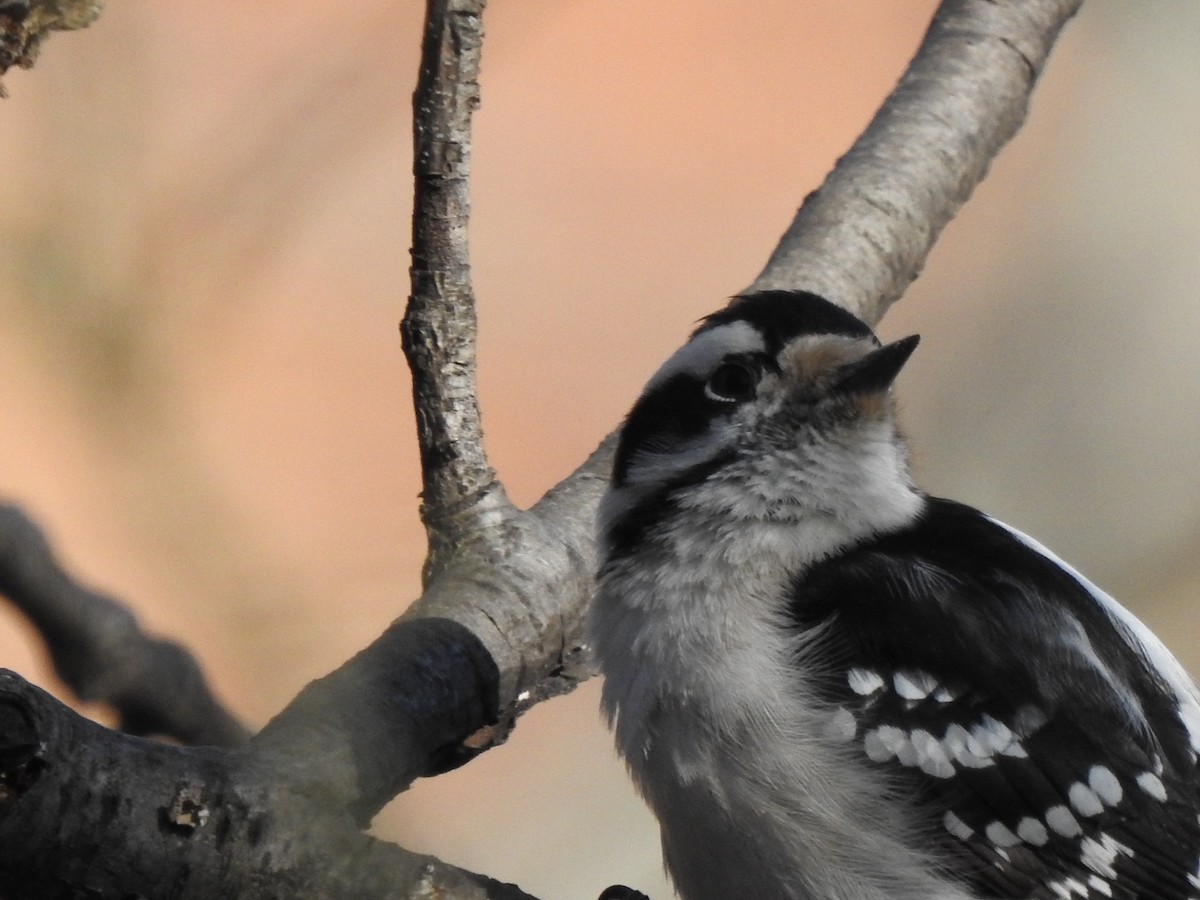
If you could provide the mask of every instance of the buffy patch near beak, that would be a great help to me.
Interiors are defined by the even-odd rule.
[[[912,335],[883,346],[869,353],[860,359],[843,367],[833,386],[833,391],[839,393],[868,393],[881,392],[888,389],[915,349],[920,339],[919,335]]]

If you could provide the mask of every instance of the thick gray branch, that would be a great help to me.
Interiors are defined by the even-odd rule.
[[[583,614],[591,594],[596,561],[593,522],[595,506],[607,480],[613,444],[611,437],[571,476],[547,493],[531,510],[511,515],[491,528],[487,540],[464,541],[458,548],[452,565],[430,583],[422,597],[410,608],[405,617],[437,616],[459,622],[480,638],[497,664],[500,722],[494,739],[501,741],[514,717],[538,701],[566,692],[591,675],[582,643]]]
[[[518,889],[370,838],[312,775],[294,783],[272,752],[180,748],[132,738],[107,730],[79,716],[11,672],[0,670],[0,879],[5,899],[171,897],[188,900],[234,897],[244,900],[344,900],[392,900],[399,897],[453,897],[462,900],[534,900]]]
[[[1059,32],[1081,5],[1082,0],[1022,0],[1013,3],[988,0],[947,0],[940,7],[911,66],[868,127],[818,189],[807,198],[751,289],[808,289],[842,305],[874,324],[919,274],[938,235],[984,177],[993,159],[1024,123],[1031,94]]]

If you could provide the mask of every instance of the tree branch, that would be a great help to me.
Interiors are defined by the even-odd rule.
[[[1081,5],[1082,0],[1024,0],[999,4],[990,0],[946,0],[939,8],[913,62],[868,127],[819,188],[806,199],[763,270],[747,290],[807,289],[835,301],[870,323],[876,323],[919,274],[936,239],[985,175],[993,159],[1024,123],[1032,91],[1060,31]]]
[[[83,701],[109,703],[120,716],[121,728],[133,734],[152,734],[174,738],[186,744],[237,746],[247,739],[250,733],[227,712],[211,693],[195,659],[179,644],[145,635],[127,606],[78,584],[61,568],[41,530],[18,507],[0,504],[0,592],[28,617],[45,641],[56,672]]]
[[[217,897],[264,900],[287,897],[299,900],[393,900],[397,897],[453,897],[468,900],[534,900],[518,889],[367,837],[312,776],[295,783],[275,768],[280,759],[270,752],[179,748],[117,734],[79,716],[9,671],[0,670],[0,867],[6,900],[82,897],[103,900],[137,896],[205,900]]]
[[[404,348],[411,370],[423,479],[422,517],[430,541],[424,576],[432,579],[465,533],[486,534],[488,523],[513,511],[485,456],[476,386],[476,316],[468,253],[469,189],[472,114],[479,105],[478,75],[482,48],[482,12],[486,0],[428,0],[419,79],[414,96],[414,197],[411,283],[412,291],[401,327]]]

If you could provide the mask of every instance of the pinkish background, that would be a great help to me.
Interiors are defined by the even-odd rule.
[[[407,292],[411,96],[422,15],[421,3],[281,4],[150,0],[114,4],[91,30],[52,38],[35,70],[9,74],[0,122],[0,493],[26,504],[79,576],[128,600],[148,628],[187,640],[230,705],[255,726],[371,639],[417,594],[422,547],[408,381],[396,330]],[[527,504],[571,470],[617,422],[644,381],[696,321],[753,278],[798,205],[863,127],[915,48],[934,4],[928,0],[743,4],[710,0],[492,0],[476,135],[473,248],[481,321],[480,380],[490,453],[515,500]],[[1128,4],[1092,0],[1063,38],[1036,98],[1030,123],[932,254],[925,273],[882,326],[890,337],[920,330],[924,343],[899,384],[920,481],[931,490],[973,502],[1039,537],[1144,616],[1194,671],[1200,671],[1194,624],[1200,611],[1200,372],[1200,103],[1200,8],[1183,0]],[[586,900],[617,880],[665,897],[654,824],[630,789],[597,717],[595,683],[528,714],[509,743],[452,775],[419,785],[380,815],[376,832],[559,900]],[[0,605],[0,663],[60,693],[34,636],[12,610]]]

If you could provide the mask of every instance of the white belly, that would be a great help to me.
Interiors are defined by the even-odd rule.
[[[940,878],[915,833],[915,816],[888,794],[889,785],[857,746],[828,729],[834,711],[813,698],[802,643],[769,615],[746,617],[727,607],[724,615],[708,609],[705,619],[717,627],[701,631],[675,617],[623,605],[602,617],[607,636],[593,635],[605,674],[604,707],[615,726],[618,748],[661,825],[665,862],[684,900],[966,900],[972,895]]]

